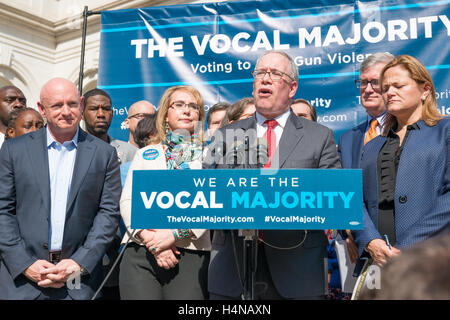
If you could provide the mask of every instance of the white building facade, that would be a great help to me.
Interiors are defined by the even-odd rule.
[[[14,85],[23,91],[28,101],[28,106],[36,108],[39,97],[40,88],[50,79],[56,77],[66,78],[78,85],[79,77],[82,36],[83,14],[84,7],[88,6],[89,11],[98,11],[193,3],[198,2],[214,2],[206,0],[201,1],[183,0],[153,0],[149,1],[141,0],[40,0],[0,0],[0,87],[7,85]],[[93,14],[88,17],[86,39],[83,86],[83,92],[95,88],[97,84],[97,80],[100,40],[100,32],[101,14]]]

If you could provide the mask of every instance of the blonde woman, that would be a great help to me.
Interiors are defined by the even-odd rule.
[[[120,267],[119,285],[122,299],[166,299],[170,300],[187,299],[207,299],[207,274],[211,244],[208,230],[190,229],[171,230],[167,229],[147,229],[145,230],[136,230],[130,244],[126,247]],[[131,198],[132,170],[158,170],[197,169],[201,168],[203,125],[205,115],[203,99],[200,94],[195,88],[187,86],[177,86],[167,89],[160,101],[156,124],[158,131],[158,135],[150,140],[150,145],[138,150],[130,167],[122,194],[120,204],[121,214],[128,231],[122,242],[125,243],[133,232],[130,227],[131,223]]]

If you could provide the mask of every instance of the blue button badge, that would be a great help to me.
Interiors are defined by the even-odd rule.
[[[158,150],[154,149],[148,149],[150,150],[146,150],[143,154],[143,158],[146,160],[152,160],[156,159],[159,155],[159,154]]]

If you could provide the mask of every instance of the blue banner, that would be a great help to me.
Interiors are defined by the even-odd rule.
[[[114,138],[128,140],[128,134],[122,124],[132,103],[145,99],[157,105],[162,94],[168,87],[182,84],[195,86],[201,93],[206,103],[206,109],[219,101],[233,102],[252,95],[252,72],[257,58],[266,50],[275,49],[285,50],[294,58],[299,68],[299,89],[295,98],[308,99],[318,110],[319,122],[334,130],[337,139],[345,131],[365,120],[365,111],[360,105],[359,92],[353,81],[357,79],[360,64],[368,54],[380,51],[388,51],[395,55],[408,54],[419,58],[430,71],[435,82],[438,105],[442,114],[450,114],[450,40],[450,1],[382,1],[315,1],[272,0],[268,1],[239,1],[144,8],[102,12],[101,41],[98,85],[112,96],[114,115],[110,133]]]
[[[283,169],[279,170],[263,169],[233,170],[133,170],[132,203],[132,213],[131,228],[136,229],[176,229],[180,228],[203,229],[363,229],[362,170],[338,169]],[[148,181],[158,181],[158,183],[148,183]]]

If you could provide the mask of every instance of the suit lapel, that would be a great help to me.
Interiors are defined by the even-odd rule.
[[[356,128],[355,129],[353,133],[353,144],[354,142],[352,149],[352,168],[359,168],[360,166],[361,156],[362,154],[363,144],[365,129],[367,125],[367,121],[360,125]]]
[[[245,133],[244,136],[248,136],[249,137],[250,149],[254,143],[253,141],[256,141],[257,133],[256,135],[257,129],[256,115],[255,113],[252,117],[242,120],[241,120],[237,122],[238,126],[238,129],[242,129]],[[255,164],[251,164],[247,167],[250,168],[257,168],[259,167]],[[244,167],[243,163],[240,167]]]
[[[236,122],[236,124],[237,126],[245,131],[252,129],[256,130],[256,115],[255,113],[252,117]]]
[[[48,157],[46,133],[47,131],[46,127],[45,127],[37,131],[28,135],[29,138],[27,142],[27,150],[30,162],[28,163],[33,164],[31,168],[32,168],[36,178],[37,185],[40,185],[39,190],[41,194],[43,201],[45,212],[48,212],[48,219],[50,215],[50,199],[51,195],[50,190],[50,183],[49,170]]]
[[[87,173],[95,153],[96,146],[89,142],[93,139],[87,133],[80,128],[79,133],[77,151],[73,172],[70,191],[68,200],[66,209],[67,207],[66,220],[72,211],[71,208],[78,192],[84,179]]]
[[[291,153],[292,153],[296,146],[303,137],[303,130],[300,130],[303,126],[300,119],[291,112],[286,122],[286,125],[284,129],[278,146],[273,159],[271,167],[276,168],[282,168],[282,167]],[[279,161],[277,166],[277,156]]]
[[[374,159],[365,160],[366,164],[369,160],[374,162],[371,162],[372,166],[376,171],[377,169],[377,163],[378,155],[381,149],[386,142],[387,138],[383,136],[378,136],[372,140],[364,146],[363,146],[361,154],[361,160],[363,159],[364,155],[365,152],[369,152],[370,155],[377,155],[372,158]]]

